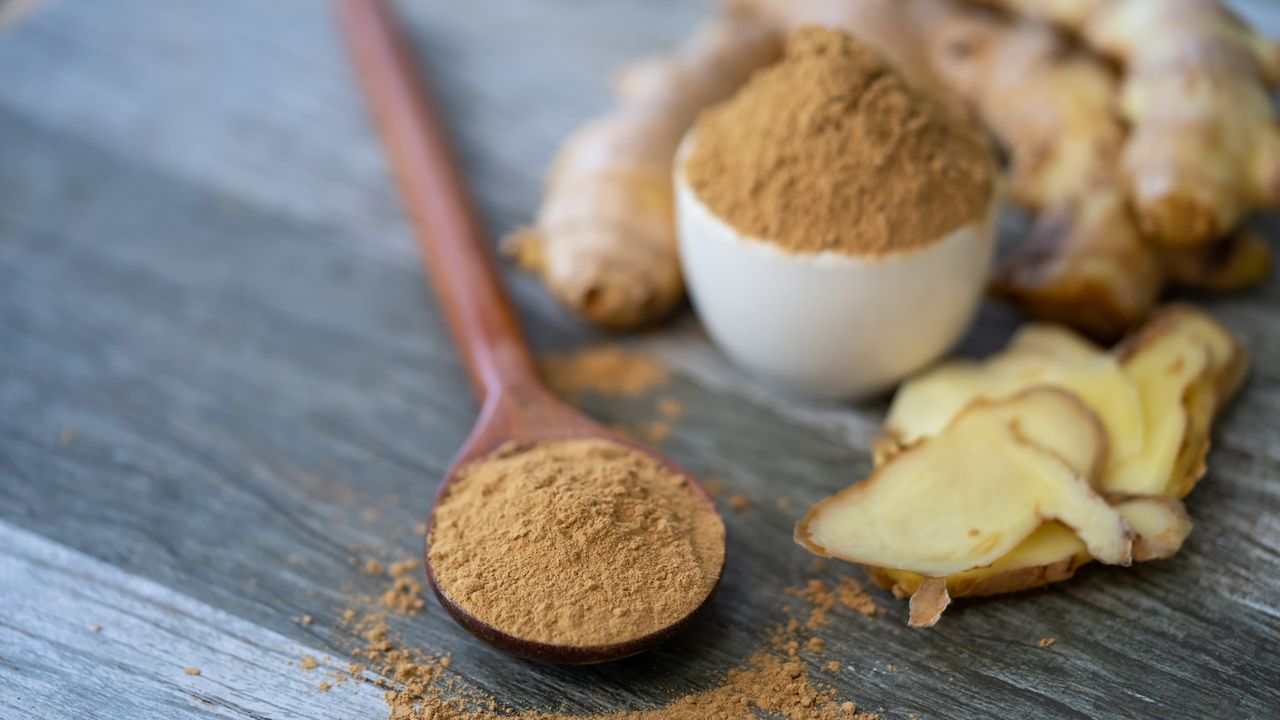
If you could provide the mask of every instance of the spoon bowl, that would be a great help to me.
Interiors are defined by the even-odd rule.
[[[429,544],[437,506],[467,464],[482,459],[508,443],[530,444],[554,440],[605,439],[644,454],[686,481],[686,487],[709,512],[719,517],[713,501],[694,477],[664,457],[592,421],[548,391],[539,378],[513,312],[486,252],[483,232],[447,146],[444,129],[433,110],[425,84],[415,70],[413,56],[385,0],[340,0],[341,18],[353,60],[413,224],[423,257],[472,381],[483,402],[479,420],[439,486],[428,522],[424,562],[429,583],[442,606],[459,625],[496,647],[527,658],[549,662],[586,664],[615,660],[642,652],[677,633],[699,609],[654,632],[611,645],[579,646],[537,642],[515,636],[484,622],[448,597],[440,585],[430,559]],[[723,560],[714,584],[699,608],[715,593],[723,568]]]
[[[693,613],[651,633],[614,644],[587,646],[562,645],[531,640],[512,635],[478,618],[449,597],[437,579],[431,560],[430,540],[435,518],[435,509],[456,480],[459,469],[489,456],[507,443],[530,444],[563,440],[590,439],[607,440],[643,454],[673,473],[685,478],[687,487],[708,512],[718,513],[713,500],[692,475],[660,454],[596,423],[554,397],[540,385],[532,384],[486,404],[472,433],[451,465],[437,491],[427,526],[424,564],[430,585],[440,604],[459,625],[492,645],[524,658],[560,664],[590,664],[616,660],[638,654],[674,636],[692,620]],[[723,568],[722,562],[712,587],[702,604],[709,600],[719,585]]]

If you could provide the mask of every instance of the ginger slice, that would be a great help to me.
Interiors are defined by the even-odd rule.
[[[1064,326],[1045,323],[1030,323],[1021,327],[1006,347],[1005,353],[1030,354],[1057,360],[1088,360],[1105,351],[1101,347]]]
[[[1068,331],[1033,325],[1021,332],[1002,353],[983,363],[964,361],[947,363],[904,384],[894,398],[886,423],[886,434],[874,446],[878,464],[901,449],[937,433],[973,399],[1006,397],[1033,385],[1053,385],[1077,394],[1102,420],[1111,443],[1111,455],[1098,485],[1103,491],[1136,495],[1186,495],[1205,471],[1203,466],[1213,414],[1237,391],[1244,377],[1248,362],[1241,345],[1206,313],[1185,305],[1172,305],[1158,312],[1140,332],[1109,353],[1088,350],[1091,346],[1082,339],[1072,339]]]
[[[1113,564],[1128,564],[1131,550],[1130,531],[1120,516],[1091,488],[1089,472],[1096,472],[1106,453],[1106,439],[1099,420],[1082,402],[1061,389],[1035,388],[1000,402],[976,402],[964,411],[942,432],[892,457],[865,480],[821,502],[797,525],[796,540],[817,554],[939,577],[991,565],[1048,521],[1057,520],[1072,528],[1096,559]]]
[[[1011,551],[989,566],[946,576],[945,585],[949,598],[1000,594],[1036,588],[1069,579],[1077,569],[1092,560],[1083,542],[1075,533],[1060,523],[1045,523]],[[1191,530],[1191,522],[1181,501],[1166,497],[1133,496],[1108,499],[1135,532],[1132,551],[1134,561],[1148,561],[1170,557],[1178,551]],[[900,597],[911,596],[917,592],[926,578],[920,574],[872,566],[868,571],[873,582]]]
[[[1218,409],[1233,397],[1243,383],[1248,369],[1249,361],[1248,354],[1240,342],[1207,313],[1191,305],[1176,302],[1163,308],[1140,331],[1116,348],[1116,352],[1122,359],[1129,360],[1143,348],[1153,343],[1163,336],[1178,335],[1188,339],[1194,338],[1206,346],[1210,357],[1210,378],[1217,396],[1216,403]]]
[[[1236,340],[1207,315],[1188,306],[1170,306],[1133,338],[1118,348],[1127,375],[1137,383],[1143,404],[1146,432],[1142,454],[1117,463],[1103,480],[1107,492],[1141,495],[1186,496],[1205,472],[1204,461],[1208,448],[1213,415],[1240,386],[1247,370],[1247,355]]]
[[[1075,394],[1098,415],[1110,440],[1109,464],[1138,455],[1144,435],[1142,403],[1136,386],[1115,358],[1067,330],[1045,325],[1031,325],[1019,332],[1006,350],[986,362],[956,361],[943,365],[903,385],[895,397],[886,420],[886,439],[879,441],[875,449],[878,462],[898,449],[938,433],[965,407],[976,399],[1001,399],[1036,385],[1058,386]]]

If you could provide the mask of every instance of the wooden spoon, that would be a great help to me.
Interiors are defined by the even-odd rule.
[[[340,0],[341,15],[351,53],[413,224],[426,266],[483,406],[477,424],[447,472],[434,500],[437,505],[456,478],[458,468],[488,455],[507,442],[530,443],[552,440],[599,438],[625,445],[646,455],[687,479],[687,486],[709,512],[717,512],[711,498],[692,476],[666,459],[601,426],[554,397],[540,381],[513,312],[486,252],[482,229],[464,187],[462,177],[447,148],[443,126],[437,118],[422,81],[415,72],[414,59],[385,0]],[[425,555],[427,576],[438,599],[455,621],[474,635],[502,649],[531,659],[564,663],[591,663],[613,660],[639,653],[675,634],[693,614],[646,636],[611,645],[583,647],[536,642],[512,636],[470,614],[443,593],[431,566],[429,548]],[[435,509],[428,521],[428,540]]]

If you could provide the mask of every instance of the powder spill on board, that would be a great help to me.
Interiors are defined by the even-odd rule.
[[[837,605],[869,616],[877,613],[879,609],[871,597],[857,581],[844,576],[833,589],[820,579],[812,579],[805,586],[788,588],[787,592],[807,601],[812,609],[805,626],[811,631],[827,624],[830,620],[830,613]]]
[[[549,355],[540,359],[539,365],[545,379],[553,388],[566,393],[592,392],[606,397],[635,396],[664,384],[670,380],[670,374],[666,366],[655,358],[630,351],[614,344],[578,350],[570,353]]]
[[[965,114],[910,86],[877,52],[839,31],[809,26],[791,36],[784,60],[757,73],[733,99],[706,112],[695,126],[696,144],[685,169],[690,185],[710,210],[741,231],[795,253],[831,251],[867,257],[905,251],[929,244],[988,212],[996,176],[994,156],[979,128]]]
[[[581,349],[566,353],[544,356],[538,364],[547,383],[558,392],[576,396],[588,393],[607,398],[634,398],[651,392],[668,384],[672,380],[668,369],[657,357],[635,352],[616,345],[606,345]],[[684,407],[678,399],[671,397],[657,398],[653,409],[659,417],[630,426],[620,425],[613,428],[627,436],[638,438],[654,444],[661,443],[673,434],[675,422],[684,415]]]
[[[342,623],[361,640],[353,655],[361,661],[348,664],[346,672],[332,675],[335,685],[355,680],[372,682],[383,688],[391,720],[632,720],[687,720],[691,718],[714,718],[718,720],[755,720],[762,717],[779,717],[791,720],[876,720],[877,714],[858,713],[856,703],[836,696],[830,688],[810,677],[811,663],[832,672],[839,670],[839,663],[833,660],[823,663],[818,656],[826,645],[806,636],[800,623],[793,618],[769,631],[764,647],[707,689],[678,697],[661,708],[576,715],[534,711],[516,711],[471,686],[453,665],[451,656],[410,647],[389,628],[388,617],[399,613],[366,596],[357,607],[344,610]]]
[[[671,472],[650,457],[616,443],[599,440],[570,440],[504,448],[461,469],[454,484],[438,504],[430,537],[430,560],[441,590],[475,617],[515,637],[558,645],[601,646],[638,639],[676,623],[698,608],[716,585],[724,557],[724,528],[718,516],[694,495],[685,477]]]

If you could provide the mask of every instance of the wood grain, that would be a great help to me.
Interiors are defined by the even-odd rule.
[[[99,1],[50,3],[0,36],[0,528],[0,711],[3,718],[382,717],[376,695],[339,700],[311,688],[312,678],[286,664],[299,650],[342,659],[351,641],[333,622],[350,594],[380,587],[349,560],[377,552],[416,555],[422,545],[413,528],[477,411],[443,319],[424,282],[407,225],[351,77],[328,4],[302,0]],[[1209,475],[1190,500],[1195,532],[1177,558],[1130,569],[1092,568],[1055,590],[958,604],[932,632],[909,631],[902,605],[878,593],[886,612],[875,619],[842,614],[823,634],[842,671],[823,675],[852,700],[895,717],[1280,717],[1280,482],[1280,288],[1274,280],[1261,291],[1208,304],[1245,341],[1256,359],[1248,386],[1217,428]],[[693,471],[756,499],[746,512],[727,511],[730,559],[721,593],[693,630],[653,653],[602,668],[549,668],[513,660],[472,640],[432,604],[421,618],[394,623],[415,645],[453,652],[458,671],[514,706],[584,711],[645,707],[710,683],[753,651],[763,628],[783,617],[787,585],[859,572],[837,565],[819,574],[789,535],[801,508],[864,474],[883,405],[810,404],[749,382],[724,362],[687,318],[660,333],[628,341],[668,358],[679,376],[668,390],[687,410],[664,449]],[[622,61],[676,41],[706,8],[705,4],[491,0],[466,7],[434,0],[401,4],[428,59],[482,217],[494,232],[507,232],[532,215],[544,167],[564,133],[607,103],[605,76]],[[565,316],[528,278],[507,277],[533,344],[561,348],[600,339]],[[638,425],[654,418],[653,397],[583,402],[601,422]],[[978,353],[997,346],[1015,325],[1010,313],[989,306],[963,350]],[[1275,7],[1259,1],[1246,7],[1280,33]],[[186,665],[207,669],[195,681],[180,672]],[[79,628],[100,623],[107,640]]]

